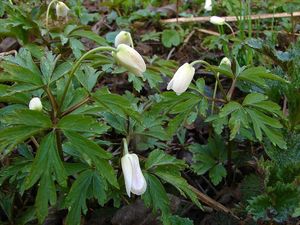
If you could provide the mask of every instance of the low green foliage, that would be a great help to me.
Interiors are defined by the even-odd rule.
[[[81,225],[84,218],[89,218],[93,208],[106,207],[112,211],[134,201],[137,197],[128,198],[128,187],[132,193],[137,192],[133,187],[137,172],[130,160],[133,174],[125,174],[122,150],[126,153],[127,147],[139,160],[141,170],[147,185],[146,191],[140,194],[145,206],[152,209],[153,215],[165,225],[192,225],[198,223],[191,220],[184,210],[172,211],[172,195],[176,195],[188,209],[203,209],[200,200],[212,207],[226,209],[222,205],[214,203],[214,199],[222,199],[222,195],[211,198],[203,195],[217,194],[237,187],[241,193],[237,206],[243,217],[247,214],[255,221],[268,221],[282,223],[300,216],[300,155],[299,151],[300,109],[300,41],[295,37],[294,17],[291,23],[284,19],[277,23],[272,22],[270,31],[261,31],[270,21],[255,23],[246,16],[252,14],[252,6],[264,5],[262,10],[286,11],[290,13],[297,8],[297,3],[274,4],[258,1],[246,1],[228,0],[219,5],[213,3],[213,11],[203,11],[204,1],[188,1],[182,4],[162,6],[160,1],[127,1],[115,0],[101,3],[100,11],[96,3],[89,3],[95,13],[85,8],[82,0],[67,0],[67,16],[62,18],[54,13],[57,0],[48,5],[40,1],[0,1],[0,41],[7,37],[15,38],[19,46],[16,52],[9,51],[0,55],[0,223],[19,224],[44,224],[52,210],[66,212],[64,220],[66,225]],[[230,13],[238,18],[233,27],[218,26],[219,35],[207,36],[206,24],[199,29],[196,24],[160,23],[160,19],[175,13],[180,16],[223,14]],[[120,55],[118,46],[112,47],[121,30],[133,31],[134,48]],[[235,224],[237,219],[228,214],[213,213],[211,217],[204,217],[211,223]],[[287,29],[294,41],[280,45],[277,30]],[[190,71],[181,71],[178,67],[184,63],[189,63]],[[32,109],[31,104],[35,96],[42,104]],[[228,57],[224,64],[218,56]],[[141,58],[135,50],[147,55]],[[195,193],[197,187],[206,193]],[[101,6],[110,11],[103,14]],[[228,31],[237,31],[229,35]],[[166,82],[171,79],[168,88]],[[153,7],[145,7],[151,3]]]

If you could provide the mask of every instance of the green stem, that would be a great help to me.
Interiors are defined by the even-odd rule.
[[[47,8],[46,17],[46,26],[48,29],[48,22],[50,9],[53,3],[58,2],[58,0],[52,0],[49,4]]]
[[[100,51],[116,51],[116,49],[112,47],[108,46],[102,46],[95,48],[87,52],[79,58],[75,64],[70,72],[69,77],[65,86],[65,87],[60,104],[60,106],[62,106],[68,90],[69,86],[76,71],[79,67],[82,61],[88,57],[90,55]]]
[[[213,95],[213,99],[215,99],[217,91],[218,83],[218,79],[217,78],[219,77],[219,73],[217,73],[216,78],[214,90]],[[215,113],[214,112],[214,107],[215,103],[213,100],[211,108],[211,114]]]
[[[234,37],[235,37],[235,33],[232,27],[226,22],[225,21],[225,25],[230,29],[233,36]]]
[[[234,92],[237,80],[237,78],[234,78],[234,79],[230,88],[228,92],[227,97],[228,101],[230,101],[232,97],[233,93]]]
[[[210,64],[203,60],[195,60],[197,61],[193,61],[193,62],[189,64],[192,66],[194,66],[196,64],[204,64],[208,66],[210,66]]]
[[[52,109],[51,112],[51,118],[54,124],[55,122],[56,124],[57,119],[58,109],[58,105],[50,89],[48,88],[50,87],[44,87],[44,91],[45,91],[50,101]]]
[[[228,101],[226,93],[220,81],[219,76],[217,76],[217,79],[216,77],[218,85],[226,101]]]
[[[225,56],[229,57],[229,49],[228,44],[225,40],[223,43],[225,43],[223,45],[223,49]],[[221,35],[223,35],[225,34],[224,30],[223,25],[219,26],[220,30],[219,28]]]
[[[65,111],[61,113],[61,117],[62,117],[71,113],[83,105],[89,101],[90,101],[90,96],[87,97],[78,103],[71,107]]]
[[[63,155],[63,151],[61,137],[61,131],[59,129],[55,129],[56,139],[58,152],[60,157],[63,162],[64,160]]]
[[[124,148],[123,151],[123,155],[129,154],[127,141],[126,138],[121,139],[123,140],[123,144]]]

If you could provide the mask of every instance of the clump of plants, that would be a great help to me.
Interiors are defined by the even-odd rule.
[[[164,15],[161,8],[159,14],[145,9],[131,14],[129,0],[122,11],[114,1],[105,5],[109,8],[108,23],[115,21],[119,29],[99,35],[93,32],[87,24],[93,24],[100,16],[89,12],[80,1],[63,2],[54,0],[46,4],[41,2],[4,1],[0,3],[0,38],[12,37],[18,42],[18,48],[0,54],[0,221],[6,224],[43,224],[50,220],[53,214],[59,214],[59,224],[73,225],[86,224],[95,210],[100,210],[104,218],[110,220],[117,212],[142,200],[142,207],[152,209],[148,212],[155,222],[166,225],[193,224],[194,217],[192,211],[199,215],[213,214],[212,210],[221,211],[221,216],[213,216],[213,221],[240,221],[280,223],[297,220],[300,215],[300,177],[299,126],[300,122],[299,67],[299,40],[280,52],[268,37],[245,37],[246,31],[240,29],[236,35],[235,28],[220,17],[214,16],[210,18],[211,27],[217,26],[220,36],[204,39],[212,51],[217,45],[223,56],[213,60],[200,57],[178,62],[154,54],[142,55],[138,40],[161,42],[162,50],[173,48],[168,56],[179,46],[188,44],[182,40],[188,35],[190,27],[172,26],[137,37],[138,32],[130,32],[130,25],[125,22],[152,18],[155,22]],[[226,190],[239,191],[240,196],[229,202],[222,202],[218,195]],[[201,1],[207,13],[212,11],[212,1]],[[174,205],[176,199],[184,209]],[[239,25],[247,23],[245,17]]]

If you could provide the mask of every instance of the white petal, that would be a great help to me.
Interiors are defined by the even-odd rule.
[[[29,103],[29,108],[30,110],[34,110],[41,111],[43,107],[40,98],[36,97],[35,97],[31,99]]]
[[[168,90],[172,89],[174,80],[174,79],[175,78],[171,79],[169,83],[168,82],[167,90]]]
[[[146,181],[142,173],[139,162],[138,156],[135,154],[130,154],[130,158],[132,165],[132,181],[131,192],[137,195],[141,195],[146,191],[147,185]]]
[[[117,48],[117,52],[116,52],[115,56],[119,63],[126,68],[131,72],[138,76],[142,76],[142,73],[146,71],[146,65],[141,55],[134,49],[127,45],[123,44],[119,44]]]
[[[216,16],[212,16],[210,19],[210,21],[212,24],[219,25],[224,25],[225,23],[225,19],[221,17]]]
[[[210,0],[206,0],[205,3],[204,9],[207,11],[211,11],[212,9],[212,1]]]
[[[59,1],[58,3],[57,1],[56,8],[56,13],[57,17],[66,17],[68,13],[69,9],[70,10],[64,3]]]
[[[192,80],[195,73],[195,68],[188,63],[185,63],[178,69],[174,75],[172,80],[173,80],[172,84],[170,86],[172,85],[172,87],[171,87],[176,93],[178,95],[186,91],[190,84]]]
[[[129,154],[125,154],[121,159],[121,164],[124,177],[125,184],[126,190],[127,193],[130,198],[131,187],[132,185],[132,166]]]
[[[120,32],[115,38],[115,44],[114,42],[115,47],[118,47],[118,45],[123,44],[125,44],[129,46],[133,47],[132,45],[132,41],[131,34],[128,32],[124,31],[120,31]]]

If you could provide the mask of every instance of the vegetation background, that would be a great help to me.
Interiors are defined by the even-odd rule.
[[[59,1],[27,0],[1,0],[0,8],[0,224],[55,224],[78,225],[82,224],[145,225],[155,224],[172,225],[281,224],[298,225],[300,220],[300,11],[300,0],[233,0],[195,1],[117,0],[106,1],[69,0],[64,2],[68,8],[65,14],[58,15],[56,8]],[[147,183],[147,190],[141,196],[135,195],[127,196],[121,164],[122,152],[128,147],[130,152],[138,155],[142,171]],[[114,45],[116,37],[122,31],[130,32],[135,50],[143,57],[147,67],[141,77],[116,56],[120,49]],[[193,80],[186,91],[179,95],[166,87],[178,68],[185,63],[190,63],[195,69]],[[42,106],[40,110],[31,110],[28,105],[33,96],[41,100]],[[211,16],[225,17],[217,22],[210,20]],[[132,58],[129,54],[126,63]]]

